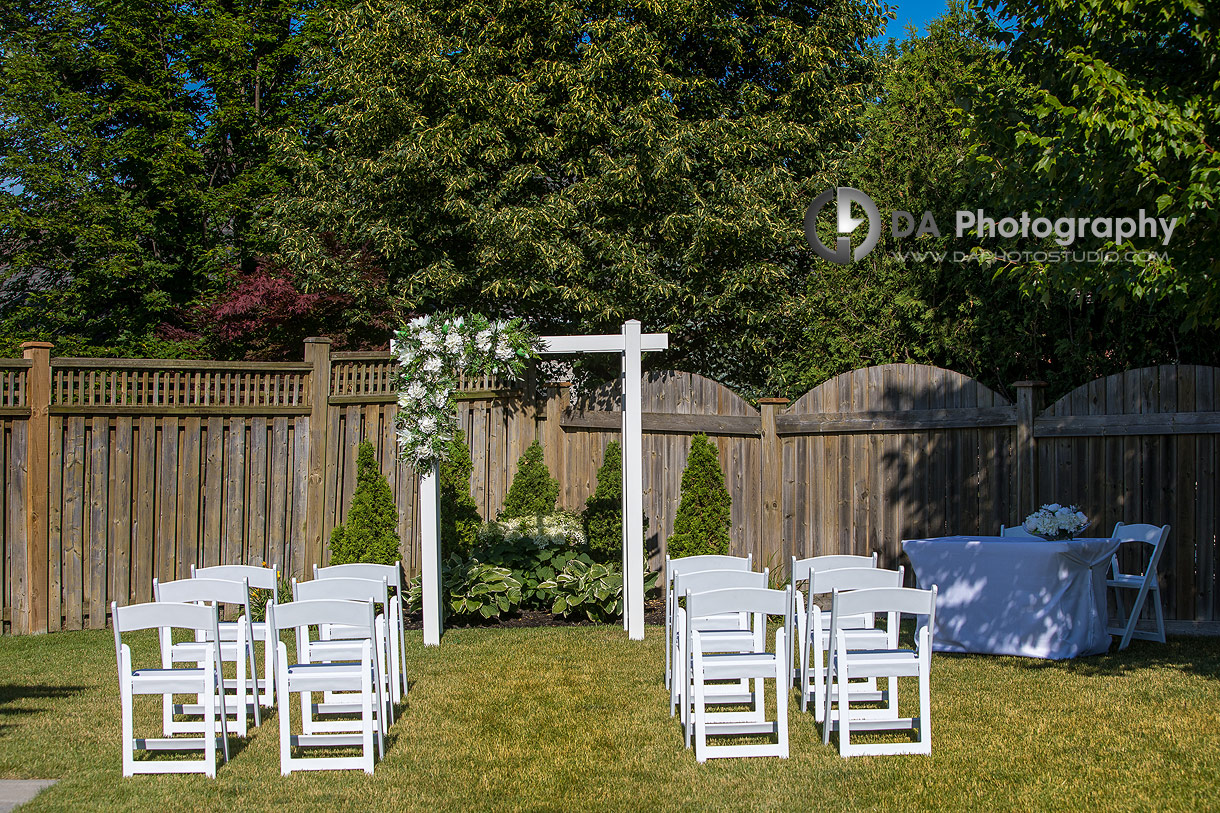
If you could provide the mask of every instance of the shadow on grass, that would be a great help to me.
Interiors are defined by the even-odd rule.
[[[1013,658],[1012,663],[1019,668],[1035,670],[1053,670],[1081,676],[1137,676],[1140,671],[1156,668],[1169,668],[1215,680],[1220,678],[1220,639],[1179,637],[1169,638],[1166,644],[1136,640],[1125,651],[1117,651],[1113,648],[1106,654],[1059,661],[1019,658]]]
[[[51,711],[51,706],[47,704],[27,705],[12,705],[26,700],[59,700],[84,692],[86,687],[76,686],[53,686],[22,684],[0,684],[0,733],[14,726],[10,723],[3,722],[4,717],[37,714]]]

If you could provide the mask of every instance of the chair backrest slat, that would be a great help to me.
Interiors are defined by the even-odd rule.
[[[768,572],[761,573],[746,570],[700,570],[691,572],[678,574],[675,580],[675,594],[682,597],[688,592],[696,593],[738,587],[768,587]]]
[[[119,607],[112,604],[113,622],[117,633],[145,629],[175,628],[184,629],[212,629],[216,626],[217,612],[216,607],[182,602],[153,602]]]
[[[1010,526],[1000,525],[1000,536],[1005,537],[1037,539],[1037,536],[1027,531],[1022,525],[1014,526]]]
[[[876,568],[878,564],[878,553],[867,555],[841,554],[831,554],[799,559],[792,557],[791,562],[791,578],[792,582],[809,581],[811,573],[827,570],[849,568]]]
[[[835,591],[832,606],[832,613],[836,615],[849,616],[870,613],[882,613],[895,612],[916,615],[930,615],[934,612],[936,588],[926,590],[898,587],[883,587],[841,591]]]
[[[322,567],[314,565],[314,579],[355,578],[380,580],[384,578],[388,586],[401,591],[403,587],[401,561],[391,565],[386,565],[371,563],[351,563]]]
[[[900,567],[897,571],[867,567],[847,567],[822,571],[813,571],[809,591],[811,595],[829,593],[835,590],[853,590],[888,587],[902,587],[904,570]]]
[[[754,587],[735,587],[696,593],[688,591],[684,594],[687,601],[687,610],[689,617],[693,618],[719,614],[737,612],[759,613],[789,617],[792,606],[792,596],[791,587],[782,590]]]
[[[345,637],[352,637],[351,633],[357,632],[367,637],[372,637],[375,631],[372,601],[358,601],[338,599],[299,600],[280,605],[268,602],[268,618],[277,631],[327,624],[341,625],[353,629],[345,631]]]
[[[383,604],[387,601],[388,586],[385,578],[372,579],[368,578],[342,577],[321,579],[305,582],[293,581],[294,601],[304,601],[332,599],[367,601]]]
[[[678,558],[666,558],[666,577],[667,583],[672,584],[676,576],[681,573],[688,573],[700,570],[752,570],[752,554],[745,557],[722,555],[700,555]]]
[[[235,581],[246,580],[250,588],[276,590],[278,586],[278,569],[271,567],[261,567],[249,565],[220,565],[198,568],[191,566],[192,577]]]
[[[249,606],[249,590],[245,580],[235,581],[207,578],[189,578],[166,582],[160,582],[154,578],[154,594],[157,600],[163,602],[217,602]]]

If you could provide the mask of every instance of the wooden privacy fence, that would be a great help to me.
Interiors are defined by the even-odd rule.
[[[1167,611],[1178,625],[1212,628],[1220,618],[1216,563],[1217,435],[1220,431],[1219,369],[1188,366],[1145,368],[1090,382],[1043,409],[1039,383],[1019,383],[1015,404],[964,375],[921,365],[887,365],[842,374],[791,402],[764,398],[757,409],[715,381],[683,373],[650,373],[644,383],[645,510],[650,562],[658,568],[673,524],[690,437],[701,430],[716,442],[732,498],[732,550],[783,571],[790,556],[878,550],[890,565],[899,561],[901,539],[955,533],[995,533],[1045,501],[1077,503],[1094,521],[1093,533],[1105,535],[1117,520],[1173,525],[1161,573]],[[418,571],[416,477],[394,454],[395,396],[388,353],[331,353],[326,339],[307,340],[302,364],[50,358],[50,344],[28,343],[24,359],[0,362],[0,453],[4,454],[0,609],[10,630],[25,632],[105,626],[109,603],[149,600],[152,580],[185,577],[192,565],[270,562],[297,576],[326,561],[329,532],[344,518],[354,488],[356,446],[370,439],[397,500],[404,566]],[[538,385],[531,376],[518,386],[492,380],[463,381],[458,414],[472,449],[472,492],[483,517],[495,516],[523,450],[536,437],[544,443],[547,464],[562,484],[560,505],[579,511],[594,488],[605,446],[618,436],[617,384],[575,398],[566,384]]]

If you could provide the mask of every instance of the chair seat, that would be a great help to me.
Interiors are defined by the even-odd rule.
[[[705,680],[771,677],[775,676],[776,658],[774,653],[763,652],[761,653],[715,653],[703,655],[703,674]]]
[[[289,665],[287,669],[288,688],[294,691],[355,691],[361,689],[365,668],[360,661],[344,661],[340,662],[297,664]]]
[[[845,628],[840,631],[845,638],[848,647],[852,649],[863,648],[870,648],[869,644],[882,644],[888,641],[888,632],[884,629],[880,629],[868,627],[860,628]],[[830,633],[829,629],[824,629],[821,635],[821,647],[824,651],[829,648],[829,639]]]
[[[848,678],[879,676],[918,676],[920,670],[919,655],[915,651],[902,649],[896,650],[883,649],[879,650],[858,649],[851,652],[846,671]]]
[[[1123,587],[1134,589],[1138,589],[1143,585],[1144,579],[1143,575],[1118,574],[1107,579],[1106,586]]]
[[[236,621],[219,623],[219,630],[222,641],[236,641],[239,627],[244,626],[244,622]],[[254,622],[252,625],[253,637],[255,641],[266,641],[266,625],[261,622]]]
[[[132,686],[134,694],[193,694],[207,691],[204,669],[154,669],[137,670],[132,672]]]

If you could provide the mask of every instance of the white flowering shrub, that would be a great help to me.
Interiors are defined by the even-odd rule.
[[[485,523],[479,528],[478,537],[481,546],[490,546],[504,541],[517,549],[526,547],[543,548],[563,547],[572,548],[581,548],[586,544],[580,517],[574,513],[562,511],[545,515],[525,516],[499,521]]]
[[[1051,539],[1070,539],[1088,527],[1089,523],[1087,516],[1074,505],[1046,504],[1026,518],[1022,525],[1027,532]]]
[[[438,314],[416,318],[396,333],[394,353],[399,365],[396,379],[398,395],[397,427],[399,455],[419,470],[445,458],[448,444],[458,429],[453,394],[460,376],[490,375],[507,378],[519,377],[527,362],[538,355],[539,341],[521,319],[493,320],[478,314],[462,316]]]

